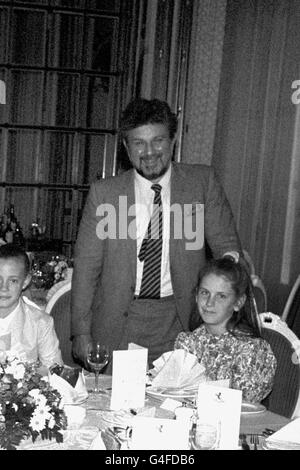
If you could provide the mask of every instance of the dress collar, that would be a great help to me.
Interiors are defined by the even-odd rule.
[[[204,324],[202,325],[207,335],[213,338],[221,338],[226,337],[231,334],[227,331],[227,330],[221,334],[220,335],[218,334],[214,334],[210,332],[207,328],[205,324]]]

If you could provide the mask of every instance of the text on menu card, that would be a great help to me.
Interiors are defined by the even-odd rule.
[[[113,362],[112,385],[111,409],[114,410],[136,408],[144,407],[145,399],[146,373],[147,366],[148,350],[147,348],[139,348],[141,349],[136,349],[116,351],[113,352]]]

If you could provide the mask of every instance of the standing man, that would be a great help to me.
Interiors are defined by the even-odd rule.
[[[172,350],[176,336],[181,331],[188,331],[190,318],[196,307],[195,289],[197,285],[198,275],[205,262],[205,240],[216,259],[229,254],[238,260],[241,248],[230,207],[223,190],[212,168],[204,165],[176,164],[172,160],[177,128],[177,119],[165,101],[138,98],[129,103],[122,115],[120,131],[133,168],[119,176],[92,183],[83,213],[75,249],[72,285],[72,332],[74,357],[84,362],[88,343],[92,335],[110,346],[112,350],[127,349],[128,343],[133,342],[149,349],[148,359],[149,365],[164,352]]]

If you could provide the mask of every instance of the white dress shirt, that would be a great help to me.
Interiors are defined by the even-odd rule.
[[[136,215],[137,255],[137,271],[135,295],[139,295],[141,286],[144,262],[141,262],[138,257],[141,245],[146,233],[153,209],[154,191],[150,188],[153,184],[152,182],[144,178],[135,171],[135,193]],[[163,213],[163,239],[162,252],[161,275],[161,297],[169,296],[173,294],[170,272],[169,245],[170,231],[170,189],[171,165],[167,171],[158,183],[162,186],[161,194]]]
[[[14,320],[16,316],[16,312],[17,312],[19,308],[20,300],[17,305],[13,311],[10,314],[3,318],[0,318],[0,351],[3,351],[11,348],[11,326],[14,322]]]
[[[0,350],[14,354],[19,358],[30,362],[39,360],[43,366],[49,367],[56,363],[61,364],[63,363],[56,333],[54,327],[53,317],[45,313],[36,305],[24,296],[20,300],[17,306],[2,322]]]

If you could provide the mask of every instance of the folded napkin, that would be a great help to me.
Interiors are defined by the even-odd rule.
[[[102,433],[99,431],[93,441],[89,449],[90,450],[105,450],[108,448],[105,444],[104,440],[102,437]]]
[[[165,353],[154,362],[154,368],[149,372],[153,378],[151,382],[152,388],[161,389],[161,388],[174,389],[196,389],[199,383],[206,380],[204,366],[200,365],[196,356],[182,349],[179,349]]]
[[[296,418],[296,419],[292,421],[270,436],[265,439],[266,444],[268,448],[277,449],[300,450],[300,418]]]
[[[67,405],[78,404],[84,401],[88,396],[88,394],[85,383],[85,379],[82,371],[78,372],[78,377],[75,386],[73,386],[66,380],[61,376],[60,376],[55,373],[49,375],[49,382],[52,387],[58,390],[61,395],[63,399],[64,404]]]
[[[83,422],[86,416],[86,410],[84,407],[77,405],[68,405],[64,404],[64,410],[67,417],[67,421],[68,429],[79,429]]]

